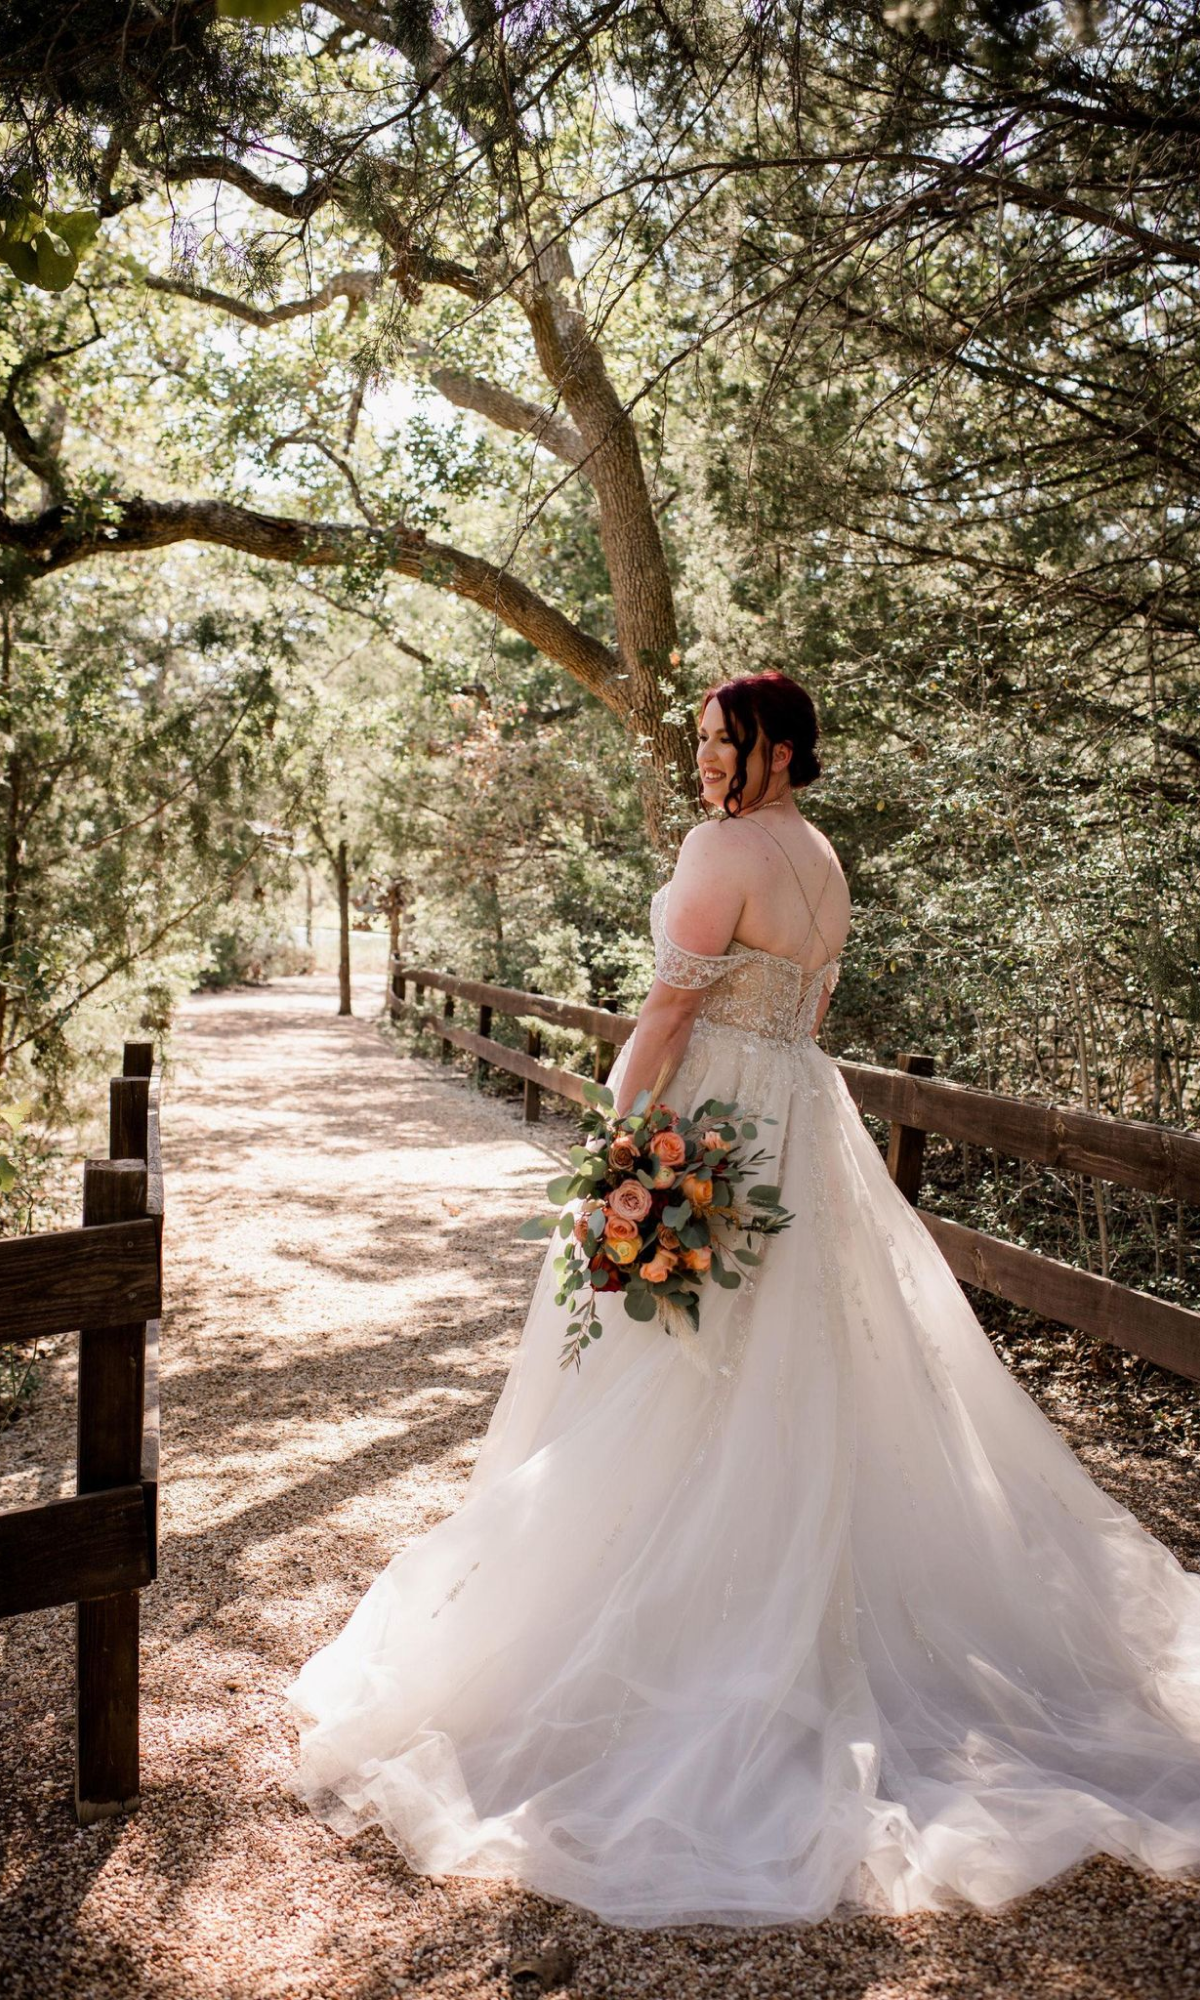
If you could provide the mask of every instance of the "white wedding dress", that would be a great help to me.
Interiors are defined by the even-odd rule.
[[[937,1247],[893,1184],[833,1062],[811,1039],[821,991],[836,980],[836,961],[802,981],[794,962],[736,943],[718,960],[683,953],[667,934],[661,889],[651,905],[659,975],[706,991],[668,1101],[689,1111],[710,1096],[775,1116],[776,1179],[795,1219],[740,1291],[704,1288],[700,1339],[690,1347],[602,1298],[603,1337],[565,1371],[550,1242],[516,1354],[459,1510],[394,1557],[333,1642],[307,1661],[289,1692],[302,1728],[295,1790],[339,1832],[379,1824],[418,1871],[512,1879],[622,1925],[814,1921],[843,1905],[903,1913],[965,1899],[990,1909],[1099,1851],[1174,1875],[1200,1866],[1200,1582],[1097,1486],[997,1358]]]

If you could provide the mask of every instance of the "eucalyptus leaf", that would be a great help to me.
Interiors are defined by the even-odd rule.
[[[557,1213],[539,1216],[527,1220],[520,1225],[516,1233],[519,1238],[527,1240],[541,1239],[551,1236],[558,1226],[559,1217]],[[0,1111],[0,1116],[6,1115]]]

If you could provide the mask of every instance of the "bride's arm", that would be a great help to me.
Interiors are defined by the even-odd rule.
[[[654,1088],[665,1065],[664,1091],[683,1057],[705,989],[734,932],[743,908],[744,892],[732,840],[722,834],[722,822],[707,822],[692,830],[682,843],[663,914],[666,947],[658,952],[657,975],[641,1009],[616,1101],[617,1115],[624,1115],[640,1090]]]

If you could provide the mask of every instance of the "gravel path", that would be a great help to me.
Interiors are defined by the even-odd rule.
[[[575,1960],[566,1991],[579,1996],[820,1996],[820,2000],[1016,2000],[1200,1995],[1200,1884],[1165,1883],[1101,1859],[993,1918],[964,1914],[740,1932],[711,1927],[629,1933],[510,1887],[414,1876],[377,1831],[344,1844],[297,1807],[283,1789],[294,1741],[280,1693],[302,1660],[333,1633],[395,1548],[453,1509],[505,1371],[541,1248],[512,1240],[516,1220],[537,1207],[568,1126],[552,1120],[532,1138],[509,1105],[477,1095],[433,1063],[398,1055],[370,1021],[334,1018],[331,982],[316,978],[189,1002],[164,1094],[170,1314],[164,1332],[162,1578],[143,1600],[143,1808],[128,1819],[80,1831],[71,1812],[71,1611],[30,1615],[0,1628],[0,1991],[13,2000],[260,2000],[344,2000],[509,1994],[512,1958],[558,1939]],[[35,1409],[0,1442],[0,1506],[69,1491],[74,1416],[70,1341],[50,1360]],[[1122,1498],[1164,1496],[1163,1473],[1110,1431],[1088,1464]],[[1157,1529],[1183,1552],[1200,1482],[1175,1465]]]

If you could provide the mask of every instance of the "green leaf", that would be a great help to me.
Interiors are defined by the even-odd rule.
[[[15,1164],[5,1156],[0,1155],[0,1193],[8,1193],[15,1184],[17,1176]]]
[[[556,1224],[559,1235],[563,1237],[568,1237],[572,1234],[575,1219],[568,1210],[558,1218]]]
[[[557,1203],[561,1203],[569,1199],[575,1190],[577,1177],[574,1173],[557,1176],[549,1183],[546,1190],[548,1199]]]
[[[781,1190],[779,1186],[770,1184],[762,1184],[749,1189],[747,1199],[756,1206],[767,1207],[773,1207],[779,1204]]]
[[[24,1099],[13,1104],[0,1107],[0,1120],[4,1121],[15,1134],[25,1122],[32,1107],[32,1100]]]
[[[685,1199],[675,1204],[664,1207],[662,1218],[663,1222],[667,1227],[678,1230],[688,1221],[692,1214],[691,1202]]]
[[[627,1290],[624,1295],[624,1305],[627,1315],[636,1321],[647,1322],[655,1317],[657,1309],[654,1297],[646,1287],[635,1290]]]
[[[551,1215],[543,1215],[528,1219],[520,1225],[517,1231],[518,1238],[529,1240],[545,1238],[553,1234],[558,1225],[559,1217],[556,1213]],[[0,1116],[6,1116],[6,1112],[0,1111]]]
[[[97,212],[86,209],[72,212],[50,211],[46,217],[47,226],[54,235],[62,239],[76,258],[92,243],[99,231],[101,218]]]
[[[604,1210],[598,1207],[593,1211],[588,1220],[588,1230],[593,1242],[603,1236],[605,1224],[605,1217]]]
[[[614,1108],[615,1100],[612,1090],[608,1086],[600,1085],[589,1079],[582,1082],[582,1093],[586,1102],[609,1109]]]
[[[713,1279],[721,1288],[733,1290],[739,1287],[742,1281],[740,1273],[718,1266],[715,1261],[710,1268],[710,1274]]]
[[[741,1263],[747,1265],[759,1265],[762,1261],[761,1254],[748,1249],[734,1246],[732,1254]]]
[[[649,1089],[643,1089],[636,1096],[630,1108],[630,1113],[640,1117],[646,1110],[652,1101]]]

